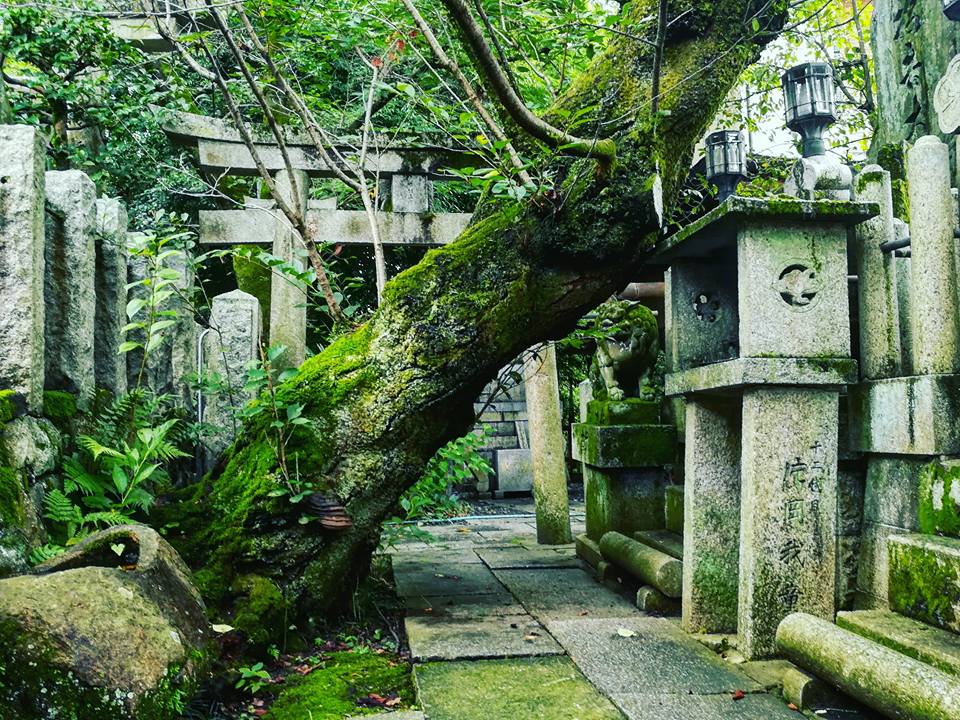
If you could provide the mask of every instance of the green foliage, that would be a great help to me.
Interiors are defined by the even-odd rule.
[[[402,519],[407,520],[452,517],[463,513],[463,504],[452,490],[453,486],[477,482],[492,474],[493,470],[487,461],[478,451],[484,444],[486,437],[483,432],[473,432],[463,437],[453,440],[439,450],[428,463],[421,478],[401,498],[399,502],[404,514]]]
[[[62,391],[48,391],[43,392],[43,415],[49,419],[60,429],[68,427],[70,420],[77,416],[78,412],[77,399],[73,394]]]
[[[251,694],[255,694],[270,683],[271,677],[269,672],[265,670],[262,662],[258,662],[250,666],[243,666],[236,669],[239,674],[239,677],[235,684],[236,688],[242,690]]]
[[[11,390],[0,390],[0,425],[12,420],[16,414],[16,406],[14,402],[15,393]]]

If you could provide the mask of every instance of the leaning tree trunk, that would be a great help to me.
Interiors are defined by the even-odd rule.
[[[302,403],[309,424],[300,426],[286,453],[290,469],[324,495],[343,504],[353,524],[346,532],[325,531],[316,523],[300,525],[301,506],[268,494],[277,487],[279,471],[267,419],[249,423],[223,464],[178,511],[184,515],[185,553],[208,600],[225,609],[234,623],[263,637],[274,625],[332,610],[348,597],[367,568],[383,519],[392,512],[401,494],[419,477],[427,460],[443,443],[466,432],[474,422],[473,401],[496,371],[534,343],[567,334],[576,320],[630,281],[659,230],[665,202],[668,208],[688,171],[692,149],[740,73],[784,24],[785,0],[670,0],[670,17],[679,17],[665,36],[657,117],[650,113],[658,0],[633,0],[617,36],[551,112],[551,119],[560,126],[568,112],[595,105],[598,118],[590,132],[616,140],[617,161],[607,168],[591,160],[553,159],[556,190],[524,202],[487,207],[455,243],[428,253],[420,263],[394,278],[385,288],[383,303],[370,321],[308,361],[277,393],[283,403]]]

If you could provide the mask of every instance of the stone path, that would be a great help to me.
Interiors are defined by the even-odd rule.
[[[533,518],[487,518],[429,528],[435,543],[411,542],[401,544],[394,550],[393,565],[398,592],[407,606],[406,628],[415,665],[415,676],[426,720],[727,720],[796,720],[799,716],[759,683],[680,630],[675,620],[646,615],[618,594],[597,583],[574,556],[573,545],[554,547],[537,546]],[[574,533],[583,531],[582,512],[574,514]]]

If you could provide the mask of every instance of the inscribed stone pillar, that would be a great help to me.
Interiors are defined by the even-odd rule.
[[[549,342],[537,352],[537,356],[529,359],[525,367],[525,379],[530,441],[533,464],[533,489],[536,507],[538,543],[543,544],[564,544],[572,541],[570,526],[564,439],[562,429],[562,414],[560,404],[555,345]]]
[[[94,360],[95,298],[95,275],[96,189],[89,176],[77,170],[47,172],[45,177],[47,214],[46,223],[44,294],[45,299],[46,387],[75,393],[83,406],[91,399],[95,386]]]
[[[27,126],[0,126],[0,220],[4,224],[0,250],[0,344],[5,350],[0,355],[0,388],[13,390],[28,410],[36,414],[42,411],[43,401],[45,334],[44,278],[45,274],[44,233],[45,154],[42,139],[35,128]]]
[[[252,396],[244,391],[247,365],[252,361],[258,359],[262,320],[259,303],[254,296],[238,289],[212,298],[210,325],[214,330],[204,337],[204,372],[217,373],[227,385],[229,391],[209,399],[205,404],[202,421],[216,429],[206,443],[210,451],[210,464],[230,445],[239,429],[236,413]]]
[[[772,655],[775,651],[775,632],[780,621],[792,612],[804,612],[832,620],[835,612],[838,391],[830,389],[770,387],[746,389],[743,395],[741,468],[741,520],[738,631],[738,649],[749,659]]]
[[[860,365],[863,379],[875,379],[898,376],[901,363],[899,309],[893,256],[882,252],[879,247],[881,243],[893,240],[895,235],[890,174],[878,166],[869,164],[856,178],[855,191],[858,200],[877,202],[880,206],[880,214],[856,226],[854,243],[855,269],[858,276],[859,309]]]
[[[277,369],[296,368],[304,362],[306,347],[306,288],[302,283],[274,272],[271,287],[270,328],[270,341],[272,345],[283,345],[287,350],[273,363]],[[301,239],[280,211],[276,209],[277,229],[273,242],[272,255],[282,258],[300,271],[304,269],[302,254],[303,246]],[[292,174],[286,171],[278,172],[275,179],[277,192],[288,204],[306,210],[309,179],[305,172],[295,169]]]
[[[117,351],[123,339],[122,327],[127,323],[125,311],[127,299],[127,212],[120,200],[111,198],[97,199],[96,276],[95,288],[96,300],[94,345],[95,357],[95,377],[97,386],[108,390],[116,396],[124,394],[127,389],[126,358]]]
[[[908,154],[908,167],[912,277],[913,373],[918,374],[943,374],[960,372],[960,305],[955,267],[955,247],[953,202],[950,190],[950,165],[948,147],[934,136],[924,136],[918,140]]]
[[[391,177],[390,199],[392,212],[405,212],[428,213],[431,209],[433,193],[433,184],[426,175],[404,175],[396,174]]]
[[[735,632],[737,627],[740,518],[740,400],[723,400],[691,395],[686,404],[683,542],[684,546],[683,566],[682,625],[687,632]]]

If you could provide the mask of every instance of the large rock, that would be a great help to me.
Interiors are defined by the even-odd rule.
[[[68,552],[36,568],[34,574],[0,580],[0,716],[29,720],[53,717],[106,720],[117,718],[147,720],[176,717],[203,672],[209,632],[202,601],[189,578],[189,571],[174,550],[153,529],[132,525],[118,527],[92,535]]]
[[[0,431],[0,452],[6,464],[15,470],[25,472],[30,478],[36,478],[55,469],[60,458],[62,443],[62,435],[49,420],[36,418],[29,416],[22,416],[4,425]]]

